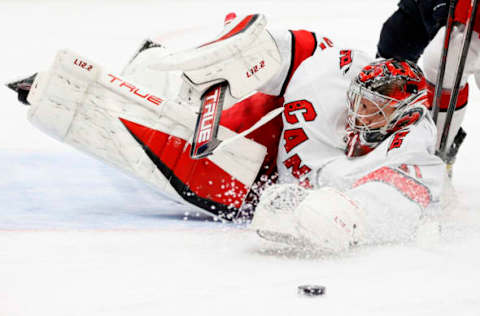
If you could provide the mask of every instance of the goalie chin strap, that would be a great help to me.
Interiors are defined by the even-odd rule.
[[[461,55],[459,60],[455,77],[455,82],[451,92],[451,96],[441,137],[440,144],[437,154],[442,160],[446,161],[448,153],[446,146],[448,137],[450,130],[450,126],[453,116],[458,98],[460,85],[472,36],[478,5],[478,0],[473,0],[471,13],[466,26],[465,34],[463,39]],[[454,0],[451,0],[449,13],[448,24],[446,31],[443,51],[442,54],[441,66],[434,97],[434,111],[433,116],[435,124],[438,116],[438,105],[443,84],[443,75],[445,71],[446,59],[446,55],[448,48],[453,21]]]

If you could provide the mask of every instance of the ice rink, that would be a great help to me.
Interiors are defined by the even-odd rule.
[[[480,93],[472,81],[470,104],[464,126],[468,134],[455,166],[453,182],[459,202],[439,236],[425,231],[413,243],[364,247],[336,257],[307,253],[264,242],[243,226],[214,222],[184,206],[172,202],[142,183],[51,139],[30,125],[26,118],[27,108],[2,84],[49,67],[58,49],[69,48],[117,72],[126,64],[144,38],[151,36],[167,42],[199,41],[198,32],[211,39],[221,30],[226,13],[266,13],[271,27],[313,30],[341,43],[362,49],[374,55],[381,24],[395,10],[398,0],[234,1],[146,1],[0,0],[0,23],[2,46],[0,53],[0,202],[0,316],[19,316],[226,315],[353,315],[357,316],[414,315],[480,315],[480,194],[479,138]],[[328,287],[324,297],[308,298],[297,295],[297,285],[318,284]]]

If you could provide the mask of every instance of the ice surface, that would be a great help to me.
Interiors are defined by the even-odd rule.
[[[359,249],[343,255],[327,257],[264,243],[244,227],[213,222],[192,212],[189,208],[174,203],[145,185],[52,140],[29,125],[26,119],[26,109],[17,103],[13,94],[5,88],[0,88],[0,297],[0,316],[49,315],[106,315],[423,315],[480,315],[480,295],[476,285],[480,283],[480,235],[478,227],[480,176],[477,147],[480,131],[476,123],[480,98],[478,91],[472,84],[472,95],[464,127],[469,133],[455,166],[454,183],[461,205],[440,236],[432,229],[425,229],[417,242],[401,245],[385,245]],[[252,1],[42,1],[2,0],[0,4],[0,26],[3,44],[0,53],[0,79],[3,83],[48,67],[59,48],[70,48],[114,70],[121,70],[143,38],[151,35],[170,42],[180,37],[198,42],[197,31],[213,35],[221,28],[225,14],[232,11],[239,13],[266,13],[273,26],[312,29],[333,39],[365,50],[373,55],[381,24],[396,7],[397,0]],[[297,297],[296,287],[303,284],[319,284],[327,287],[327,296],[319,298]]]

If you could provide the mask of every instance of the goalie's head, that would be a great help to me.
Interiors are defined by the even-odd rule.
[[[350,85],[347,95],[347,105],[348,109],[347,122],[346,153],[348,157],[361,156],[371,151],[390,135],[395,132],[417,122],[426,112],[424,105],[426,101],[426,82],[422,72],[418,66],[411,62],[392,59],[382,59],[374,62],[364,67]]]

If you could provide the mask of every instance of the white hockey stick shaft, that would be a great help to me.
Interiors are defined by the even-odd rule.
[[[279,107],[271,111],[264,116],[252,126],[248,129],[236,135],[235,136],[225,140],[218,145],[212,152],[213,153],[214,153],[219,150],[243,137],[247,135],[253,131],[264,125],[273,119],[281,113],[284,111],[283,107]]]

